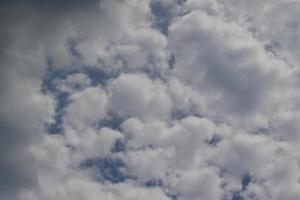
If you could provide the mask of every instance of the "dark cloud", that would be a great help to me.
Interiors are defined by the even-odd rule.
[[[55,32],[54,30],[62,21],[61,16],[86,6],[94,6],[92,2],[88,5],[82,1],[11,1],[1,1],[0,16],[1,31],[0,36],[0,94],[1,98],[0,105],[0,128],[1,132],[0,137],[0,189],[1,199],[13,199],[20,189],[35,187],[38,183],[34,160],[28,149],[29,145],[40,137],[43,131],[43,123],[38,121],[36,117],[40,111],[36,110],[36,107],[32,101],[35,95],[39,95],[40,88],[38,79],[42,76],[45,66],[40,66],[46,64],[43,55],[38,55],[37,49],[39,48],[40,42],[47,38],[50,32]],[[37,64],[34,60],[38,60]],[[38,81],[31,81],[34,79]]]
[[[89,8],[95,6],[99,6],[99,2],[101,2],[101,0],[93,0],[89,1],[79,0],[66,0],[62,1],[56,0],[28,0],[24,1],[18,0],[2,0],[1,3],[2,8],[16,8],[20,9],[31,8],[37,9],[46,10],[48,9],[52,11],[69,11],[73,9],[80,9]]]
[[[0,127],[1,131],[0,140],[0,155],[1,159],[0,164],[0,192],[3,198],[8,197],[13,194],[20,188],[30,188],[37,184],[37,179],[33,163],[33,159],[31,155],[27,152],[25,148],[28,140],[26,132],[20,129],[16,124],[12,124],[11,120],[7,122],[7,119],[0,118]]]

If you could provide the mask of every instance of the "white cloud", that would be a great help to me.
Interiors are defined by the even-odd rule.
[[[267,1],[233,1],[225,1],[226,15],[233,20],[239,18],[240,23],[253,31],[256,38],[268,46],[271,51],[275,52],[276,56],[284,60],[289,65],[298,68],[299,62],[298,56],[299,39],[297,36],[299,29],[299,2],[291,0],[283,1],[277,1],[273,0]]]
[[[73,93],[70,98],[70,103],[66,109],[66,113],[64,117],[64,126],[68,127],[69,126],[77,128],[80,130],[81,126],[91,125],[93,122],[95,123],[99,121],[105,117],[107,109],[108,100],[105,92],[99,87],[90,87],[78,92]]]
[[[158,149],[151,149],[151,148],[144,150],[127,152],[129,153],[123,156],[126,163],[127,164],[131,174],[138,177],[139,179],[140,180],[144,182],[154,180],[163,180],[165,181],[172,168],[172,163],[171,161],[174,156],[174,155],[173,151],[162,149],[164,148]]]
[[[151,17],[150,9],[147,1],[139,1],[135,0],[129,1],[113,1],[103,0],[100,5],[99,14],[94,15],[96,22],[90,22],[87,24],[83,23],[79,30],[82,28],[88,28],[89,30],[85,32],[79,31],[78,38],[85,38],[81,41],[80,41],[77,48],[83,58],[85,65],[95,65],[110,71],[111,70],[123,70],[123,68],[136,70],[135,69],[147,68],[152,69],[159,68],[166,68],[168,56],[167,51],[167,39],[158,31],[152,28],[149,20]]]
[[[300,198],[299,171],[299,68],[299,37],[298,2],[289,0],[284,1],[204,0],[174,1],[103,0],[84,3],[76,1],[71,6],[67,3],[52,3],[11,6],[5,4],[2,14],[3,31],[0,35],[0,88],[0,127],[3,132],[0,137],[0,192],[4,200],[105,199],[148,199],[171,200],[173,195],[180,200],[204,199],[208,200],[231,199],[234,193],[248,199],[294,200]],[[49,124],[61,126],[61,131],[51,135],[47,129]],[[10,17],[10,13],[20,13],[15,17]],[[98,78],[97,71],[106,75]]]
[[[282,79],[290,72],[284,63],[266,54],[262,44],[254,39],[248,31],[234,23],[227,22],[221,17],[208,15],[204,12],[200,11],[194,11],[178,19],[170,28],[170,41],[175,58],[175,66],[174,73],[188,85],[192,87],[197,95],[194,101],[200,109],[201,114],[204,113],[217,120],[224,120],[234,124],[242,125],[243,120],[247,120],[247,126],[254,124],[262,125],[267,123],[267,117],[272,111],[277,100],[273,95],[279,84],[283,83]]]
[[[220,188],[220,184],[221,184],[220,178],[217,173],[213,170],[208,168],[209,169],[196,170],[198,171],[191,170],[185,173],[183,173],[181,177],[176,181],[175,186],[178,190],[180,194],[180,195],[179,199],[186,200],[202,199],[205,200],[217,200],[222,198],[222,192]]]
[[[146,75],[142,74],[124,74],[111,81],[108,88],[109,96],[110,109],[115,113],[122,116],[136,116],[142,118],[166,118],[171,110],[172,106],[171,100],[166,90],[166,86],[162,82],[158,80],[153,80],[149,79]]]

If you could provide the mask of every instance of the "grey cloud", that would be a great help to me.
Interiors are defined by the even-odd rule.
[[[202,198],[207,200],[234,199],[300,199],[299,175],[299,97],[298,20],[298,3],[289,0],[283,1],[189,0],[185,1],[169,0],[160,1],[150,0],[55,1],[4,1],[1,8],[0,59],[1,69],[0,78],[0,151],[0,198],[6,200],[45,200],[80,199],[95,200],[103,197],[108,200],[123,199],[193,200]],[[119,160],[122,165],[109,169],[96,162],[90,167],[81,167],[86,160]],[[59,125],[64,129],[54,134],[46,126],[55,123],[57,113],[61,114]],[[68,103],[62,101],[57,94],[66,94]],[[116,176],[126,173],[126,178]]]

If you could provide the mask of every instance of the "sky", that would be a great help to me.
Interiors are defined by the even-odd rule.
[[[0,18],[0,200],[9,200],[183,200],[300,200],[300,49],[300,0],[104,0],[24,1],[1,1]]]

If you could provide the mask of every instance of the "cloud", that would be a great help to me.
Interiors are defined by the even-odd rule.
[[[106,93],[100,88],[96,87],[90,87],[83,90],[72,94],[69,99],[69,104],[66,109],[66,113],[64,117],[64,126],[69,127],[67,126],[73,127],[80,130],[80,126],[87,126],[104,118],[106,114],[108,101]]]
[[[160,80],[153,81],[143,74],[124,74],[119,77],[113,80],[109,85],[108,89],[110,94],[109,99],[111,110],[118,115],[125,116],[137,116],[141,118],[167,117],[170,110],[171,112],[172,102],[167,92],[164,84]]]
[[[87,87],[91,85],[91,81],[87,75],[82,73],[78,73],[69,75],[64,79],[57,79],[53,81],[56,89],[60,92],[64,92],[71,93],[75,92],[76,90],[80,90]]]
[[[52,1],[4,2],[0,10],[2,29],[0,36],[0,129],[0,199],[7,200],[111,199],[132,199],[186,200],[257,199],[292,200],[300,198],[299,173],[299,72],[298,3],[294,1],[238,1],[206,0],[202,1],[156,0],[102,0],[89,2],[77,1]]]
[[[170,40],[176,62],[174,71],[187,85],[191,85],[194,89],[200,93],[204,105],[205,113],[210,113],[222,118],[222,114],[228,115],[240,115],[246,113],[252,113],[260,109],[266,102],[269,104],[271,100],[267,99],[272,94],[266,94],[274,88],[282,73],[280,70],[282,63],[267,56],[262,45],[258,42],[244,29],[233,23],[227,23],[222,18],[210,16],[204,12],[198,11],[194,11],[178,19],[170,28]]]
[[[199,198],[202,199],[214,200],[221,199],[222,197],[222,192],[220,189],[220,179],[219,177],[213,170],[209,169],[203,169],[201,170],[194,171],[192,170],[187,172],[182,175],[176,183],[176,187],[181,195],[181,199],[191,200]]]

